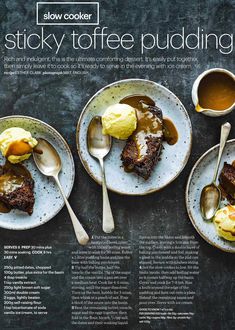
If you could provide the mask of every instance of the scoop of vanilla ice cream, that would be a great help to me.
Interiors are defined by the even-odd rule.
[[[230,241],[235,241],[235,206],[229,205],[225,207],[224,207],[217,211],[214,218],[214,222],[218,235],[223,238]]]
[[[103,135],[109,135],[115,138],[124,140],[128,138],[136,129],[137,125],[137,121],[136,112],[134,108],[126,104],[115,104],[108,107],[102,117]]]
[[[32,150],[37,144],[38,143],[36,139],[32,137],[31,133],[21,128],[17,127],[12,127],[3,131],[0,135],[0,150],[3,156],[7,158],[11,163],[18,163],[29,158]]]

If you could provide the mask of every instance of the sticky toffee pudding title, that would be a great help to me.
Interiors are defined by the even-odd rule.
[[[150,50],[166,50],[173,49],[178,50],[182,49],[197,50],[206,50],[212,47],[222,54],[227,55],[232,53],[234,49],[234,35],[227,33],[220,34],[214,33],[208,33],[203,29],[199,27],[194,31],[187,32],[184,27],[175,33],[170,33],[162,34],[157,33],[153,34],[151,33],[141,34],[138,36],[129,33],[119,34],[110,32],[108,27],[98,27],[94,28],[91,33],[84,33],[74,30],[69,34],[62,34],[49,33],[45,27],[41,27],[39,31],[30,34],[25,28],[23,31],[17,30],[16,33],[6,33],[5,38],[4,45],[6,49],[11,50],[16,49],[21,50],[32,49],[30,50],[46,49],[51,50],[53,53],[58,54],[66,41],[70,41],[72,49],[79,50],[85,50],[108,49],[113,50],[122,49],[127,51],[138,47],[141,54],[145,54]]]

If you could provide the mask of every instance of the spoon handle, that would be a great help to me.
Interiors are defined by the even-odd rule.
[[[78,241],[81,245],[85,245],[88,243],[89,239],[89,237],[79,221],[71,207],[65,195],[62,187],[59,180],[58,176],[54,176],[54,178],[59,188],[64,200],[71,218],[76,236]]]
[[[218,171],[222,155],[227,139],[231,129],[231,125],[228,121],[221,126],[220,144],[219,148],[219,152],[217,162],[213,179],[213,183],[217,184],[216,183],[217,175],[218,175]]]
[[[105,233],[109,233],[113,232],[114,228],[115,228],[114,221],[110,204],[107,190],[106,183],[105,173],[104,162],[102,158],[99,159],[99,160],[101,168],[102,180],[103,201],[103,230]]]

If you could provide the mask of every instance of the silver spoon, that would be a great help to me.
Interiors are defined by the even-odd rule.
[[[214,216],[220,204],[221,196],[221,192],[219,188],[216,184],[217,174],[218,176],[218,171],[222,155],[227,139],[231,129],[231,124],[227,122],[221,126],[220,144],[219,149],[218,158],[212,183],[204,187],[201,193],[200,202],[200,209],[202,217],[206,220],[211,220]]]
[[[114,228],[114,221],[108,195],[106,184],[105,172],[104,163],[104,158],[109,152],[111,148],[112,140],[110,136],[102,134],[102,125],[100,116],[95,116],[91,121],[88,128],[87,137],[87,142],[89,153],[94,157],[98,159],[100,164],[102,177],[103,202],[103,230],[105,233],[109,233],[113,232]]]
[[[61,160],[59,155],[53,146],[47,141],[44,139],[40,138],[36,140],[38,140],[38,144],[36,148],[33,153],[33,157],[36,164],[40,172],[46,176],[53,177],[59,188],[66,205],[72,221],[74,229],[78,241],[81,245],[85,245],[89,242],[89,237],[77,218],[70,205],[66,197],[62,187],[59,180],[58,176],[62,166]]]

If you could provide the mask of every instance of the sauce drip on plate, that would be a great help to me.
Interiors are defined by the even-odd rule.
[[[164,139],[169,145],[173,145],[177,143],[178,139],[178,132],[173,122],[168,118],[164,118],[163,121],[163,131]]]
[[[0,213],[9,213],[11,210],[11,208],[9,207],[4,203],[0,201]]]

